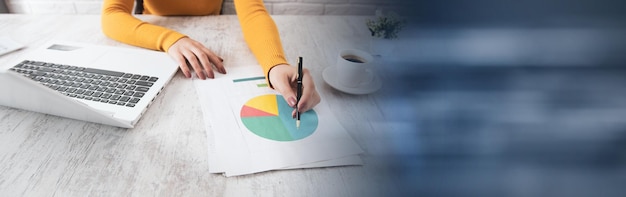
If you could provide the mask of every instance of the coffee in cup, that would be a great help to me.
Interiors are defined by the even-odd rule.
[[[353,55],[345,55],[347,56],[342,56],[342,58],[348,61],[356,63],[365,63],[366,61],[357,56]]]
[[[360,84],[368,82],[372,80],[373,73],[371,73],[371,69],[373,58],[369,53],[360,50],[352,49],[346,49],[340,51],[336,64],[337,68],[337,73],[338,81],[342,86],[353,88],[359,86]]]

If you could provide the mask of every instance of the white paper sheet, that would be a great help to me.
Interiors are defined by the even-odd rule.
[[[224,172],[226,176],[233,176],[280,169],[305,168],[363,164],[357,154],[363,153],[361,149],[350,137],[325,104],[324,100],[311,111],[302,114],[303,119],[300,129],[294,130],[296,121],[290,118],[290,110],[286,109],[282,96],[267,86],[260,67],[256,65],[252,65],[228,69],[228,75],[217,75],[215,80],[194,80],[194,85],[198,93],[204,117],[209,145],[209,171],[215,173]],[[272,107],[264,102],[259,103],[254,101],[266,101],[274,99],[277,106]],[[282,115],[262,114],[265,112],[277,113]],[[281,132],[290,134],[273,136]],[[289,111],[289,118],[284,117]]]

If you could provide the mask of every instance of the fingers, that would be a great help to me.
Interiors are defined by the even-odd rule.
[[[297,69],[288,65],[280,65],[276,66],[270,70],[270,79],[273,86],[277,91],[281,93],[288,104],[292,107],[296,107],[297,75]],[[311,109],[321,101],[320,97],[316,90],[315,85],[308,69],[304,68],[303,71],[303,89],[302,94],[300,100],[297,105],[297,109],[292,110],[292,117],[295,117],[297,111],[305,112]]]
[[[212,66],[214,65],[218,72],[223,74],[227,74],[223,64],[223,59],[220,57],[216,55],[211,51],[208,49],[204,47],[200,48],[201,52],[194,53],[199,57],[201,65],[203,66],[204,70],[205,71],[208,78],[214,78],[213,68]]]
[[[297,107],[299,107],[295,110],[302,112],[305,112],[311,109],[321,101],[320,97],[316,90],[315,85],[308,69],[303,69],[303,84],[302,95]]]
[[[310,110],[315,106],[320,103],[321,99],[319,95],[316,90],[315,85],[313,81],[309,71],[307,69],[303,69],[303,84],[302,95],[299,102],[298,103],[297,108],[293,108],[295,109],[292,111],[292,117],[296,118],[296,114],[298,111],[302,113]],[[294,107],[296,106],[291,106]]]
[[[285,100],[291,107],[295,107],[297,101],[296,94],[296,87],[297,79],[295,75],[276,75],[278,76],[271,77],[272,82],[274,89],[275,89],[282,94]]]
[[[225,69],[223,65],[223,59],[205,47],[200,43],[189,38],[182,38],[171,46],[168,52],[175,60],[179,65],[183,73],[187,78],[191,78],[191,68],[195,72],[198,77],[203,80],[207,78],[214,78],[213,65],[215,65],[217,71],[224,74],[226,73]]]
[[[203,80],[206,79],[205,74],[203,71],[204,70],[202,67],[203,63],[199,62],[197,55],[190,51],[186,51],[183,53],[186,59],[189,63],[189,64],[193,69],[198,77],[199,78]],[[210,78],[212,77],[212,70],[206,70],[207,74],[209,74]]]
[[[202,64],[205,65],[208,67],[211,67],[211,65],[215,65],[215,67],[219,73],[226,74],[226,71],[223,64],[223,59],[215,54],[213,52],[206,48],[203,48],[204,54],[206,54],[207,60],[207,64]]]
[[[180,55],[171,55],[176,62],[179,66],[181,70],[186,78],[190,78],[191,76],[191,74],[189,68],[187,64],[187,62],[184,56]]]

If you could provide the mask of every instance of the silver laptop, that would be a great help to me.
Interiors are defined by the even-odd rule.
[[[53,41],[7,65],[1,65],[0,76],[0,105],[81,120],[128,128],[134,127],[137,122],[154,99],[173,76],[179,67],[166,53],[142,49],[103,46],[80,43],[57,41]]]

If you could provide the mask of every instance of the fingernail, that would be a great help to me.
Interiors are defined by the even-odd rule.
[[[296,104],[296,99],[294,97],[290,97],[288,100],[288,104],[292,107],[294,107]]]

